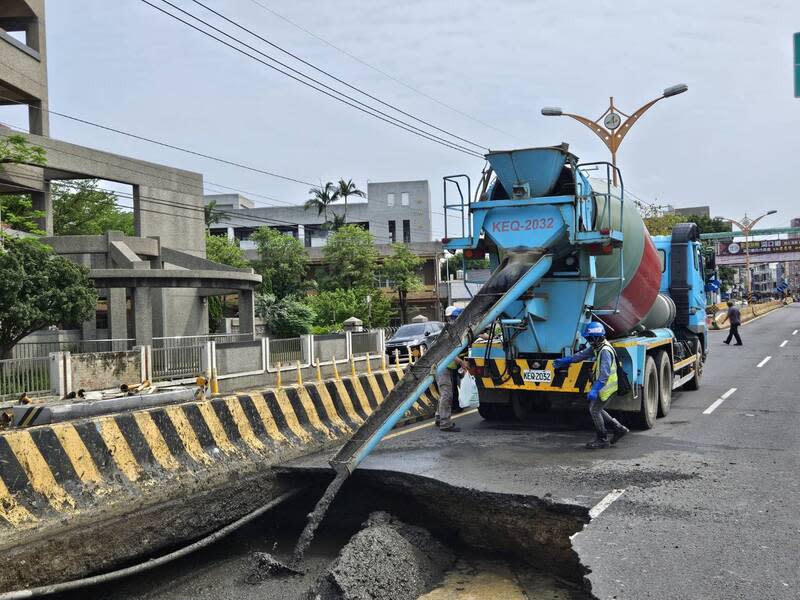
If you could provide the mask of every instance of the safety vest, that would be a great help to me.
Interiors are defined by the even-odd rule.
[[[617,368],[616,361],[616,355],[612,345],[605,341],[604,344],[596,354],[593,369],[593,381],[597,381],[599,377],[600,372],[601,356],[604,350],[611,353],[611,362],[610,371],[605,385],[600,389],[599,394],[600,400],[603,402],[607,401],[611,396],[617,392],[618,388]]]

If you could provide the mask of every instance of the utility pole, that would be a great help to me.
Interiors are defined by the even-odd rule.
[[[616,167],[616,155],[624,138],[639,118],[652,106],[660,100],[686,92],[689,87],[685,84],[678,84],[665,89],[660,96],[642,106],[631,114],[624,113],[614,105],[614,97],[610,97],[609,107],[599,118],[593,121],[589,118],[575,114],[563,112],[560,107],[545,107],[541,109],[541,114],[545,116],[565,116],[570,117],[584,124],[596,134],[608,148],[611,154],[613,168],[613,185],[618,185]],[[623,122],[621,115],[626,118]]]

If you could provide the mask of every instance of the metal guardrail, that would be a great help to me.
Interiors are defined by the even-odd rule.
[[[269,339],[269,364],[273,367],[279,363],[285,365],[302,361],[302,338],[288,338],[284,339]]]
[[[49,356],[30,358],[19,358],[4,360],[0,360],[0,398],[17,396],[25,392],[31,395],[39,395],[51,392]]]
[[[152,349],[152,369],[154,381],[161,381],[190,378],[203,373],[203,356],[204,344],[202,345],[182,346]]]
[[[131,338],[122,339],[106,339],[70,341],[36,342],[20,342],[13,349],[13,358],[47,358],[51,352],[67,351],[76,354],[103,352],[121,352],[131,350],[135,344],[135,340]]]
[[[209,341],[214,341],[218,344],[229,343],[233,343],[243,341],[249,341],[253,339],[253,334],[238,334],[230,333],[228,334],[212,334],[192,336],[182,336],[154,337],[152,341],[153,349],[174,348],[180,348],[198,346],[202,346]]]

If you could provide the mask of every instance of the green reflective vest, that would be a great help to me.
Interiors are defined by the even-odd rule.
[[[606,401],[618,391],[618,385],[616,355],[614,348],[609,342],[605,342],[596,354],[593,367],[593,381],[597,381],[600,372],[601,356],[604,351],[611,353],[611,360],[610,371],[606,382],[599,392],[599,397],[602,402]]]

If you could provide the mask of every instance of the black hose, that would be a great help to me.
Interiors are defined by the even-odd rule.
[[[163,565],[201,549],[210,545],[232,532],[255,519],[271,509],[299,493],[304,488],[300,488],[282,494],[265,505],[209,535],[189,545],[165,555],[133,566],[102,574],[55,584],[0,593],[0,600],[16,600],[50,595],[83,588],[103,583],[107,583],[127,576],[139,574]]]

